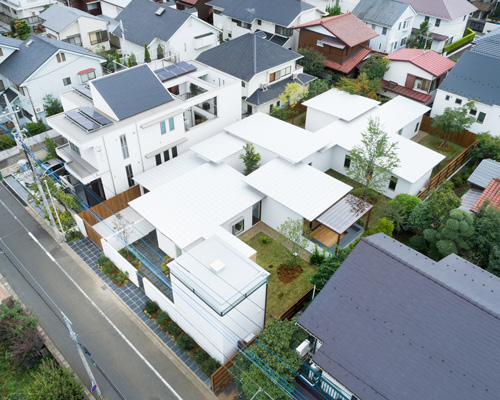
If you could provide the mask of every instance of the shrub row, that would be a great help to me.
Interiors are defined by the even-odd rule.
[[[468,27],[465,31],[465,35],[460,39],[454,42],[449,45],[444,47],[443,52],[449,53],[459,48],[464,46],[473,40],[475,36],[475,32],[469,28]]]

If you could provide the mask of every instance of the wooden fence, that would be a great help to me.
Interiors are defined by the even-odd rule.
[[[307,303],[312,297],[312,293],[313,295],[314,288],[310,288],[307,292],[302,295],[294,304],[281,314],[279,318],[282,320],[288,320],[292,318],[297,312],[301,310],[305,303]]]
[[[101,203],[96,205],[89,209],[82,212],[78,215],[83,221],[89,238],[95,242],[98,246],[102,248],[101,243],[101,237],[92,227],[92,226],[122,210],[128,207],[128,203],[141,196],[139,184],[122,193],[121,193]]]
[[[450,143],[451,142],[467,148],[473,144],[476,140],[476,134],[467,130],[463,130],[460,134],[454,135],[449,138]],[[419,129],[425,132],[444,138],[444,136],[442,133],[438,133],[432,126],[433,118],[428,116],[424,115]]]
[[[451,175],[458,169],[469,159],[469,155],[472,149],[478,145],[478,141],[475,141],[454,159],[445,167],[431,179],[428,186],[416,196],[420,198],[424,199],[429,195],[431,190],[435,189],[440,183],[446,179]]]

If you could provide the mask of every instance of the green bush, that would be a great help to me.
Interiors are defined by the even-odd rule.
[[[169,323],[167,327],[168,332],[175,337],[175,336],[179,335],[179,334],[181,331],[177,324],[173,321]]]
[[[220,369],[220,363],[216,360],[210,357],[207,360],[202,363],[202,368],[210,377],[219,367]]]
[[[369,188],[366,192],[366,196],[368,201],[372,204],[374,204],[378,201],[379,195],[377,192]],[[365,190],[364,188],[355,188],[357,189],[353,189],[350,193],[355,196],[361,196]]]
[[[260,239],[263,244],[267,244],[270,243],[271,240],[272,239],[267,236],[262,236],[261,239]]]
[[[106,257],[104,253],[103,253],[98,257],[97,262],[97,264],[100,265],[104,264],[105,262],[109,261],[109,258]]]
[[[109,277],[114,271],[115,270],[115,266],[113,262],[109,260],[100,265],[100,267],[103,273]]]
[[[321,265],[324,261],[326,257],[325,253],[320,253],[317,245],[315,245],[315,249],[313,253],[311,254],[310,259],[310,263],[314,265]]]
[[[193,355],[194,357],[194,359],[197,365],[201,367],[203,363],[204,362],[208,359],[208,355],[203,349],[199,348],[195,350]]]
[[[129,282],[128,278],[129,276],[128,272],[124,272],[117,268],[117,273],[116,271],[115,278],[116,284],[121,285],[127,284]]]
[[[65,237],[66,241],[75,241],[84,235],[78,230],[72,230],[66,232]]]
[[[16,145],[15,141],[10,135],[6,134],[0,134],[0,151],[8,149],[13,147]]]
[[[408,244],[410,247],[419,252],[425,254],[427,253],[427,245],[426,240],[421,236],[417,235],[410,237]]]
[[[26,124],[26,128],[30,134],[31,136],[36,135],[45,131],[46,129],[46,127],[44,123],[43,122],[40,122],[36,123],[28,123]]]
[[[147,300],[144,306],[144,309],[147,313],[151,315],[155,313],[160,310],[160,308],[158,304],[154,301],[150,300]]]
[[[194,348],[195,344],[194,340],[188,335],[184,333],[182,333],[178,338],[176,342],[179,348],[184,351],[186,352],[191,350]]]
[[[160,310],[157,317],[156,322],[161,325],[165,324],[168,320],[169,316],[168,315],[165,311],[161,310]]]
[[[416,196],[404,193],[400,193],[402,194],[399,194],[390,201],[390,203],[399,204],[405,209],[406,213],[406,217],[408,218],[410,214],[416,206],[418,204],[422,201],[421,199]]]
[[[449,45],[444,47],[443,52],[449,53],[469,43],[473,40],[475,36],[475,32],[469,28],[468,27],[465,31],[464,36],[460,39],[454,42]]]

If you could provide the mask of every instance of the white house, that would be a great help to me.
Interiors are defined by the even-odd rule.
[[[45,95],[50,94],[57,98],[59,94],[65,91],[73,85],[79,85],[87,82],[102,75],[102,69],[101,64],[105,59],[82,47],[40,36],[30,36],[24,41],[5,40],[8,38],[0,38],[0,47],[4,55],[0,60],[0,80],[4,90],[8,90],[13,97],[11,101],[14,106],[19,106],[22,110],[21,123],[32,122],[32,120],[45,120],[45,112],[43,107]],[[17,41],[19,48],[14,48]]]
[[[210,68],[198,62],[181,63],[153,71],[146,64],[127,69],[90,82],[88,86],[75,86],[72,90],[61,95],[64,113],[48,118],[48,124],[67,139],[69,143],[59,148],[58,153],[66,162],[66,166],[72,177],[71,187],[90,204],[117,195],[135,184],[133,177],[145,171],[175,158],[184,152],[192,145],[221,131],[223,127],[240,119],[240,82],[230,76]],[[95,198],[78,188],[82,184],[95,194]]]
[[[102,15],[115,19],[120,13],[130,2],[130,0],[101,0],[101,5]]]
[[[44,20],[43,25],[49,38],[54,39],[81,46],[94,51],[98,48],[104,47],[104,49],[109,50],[110,46],[108,34],[108,22],[101,18],[92,15],[75,8],[72,8],[56,4],[50,7],[41,14],[40,18]]]
[[[353,14],[372,28],[372,29],[380,35],[370,40],[369,45],[374,50],[385,52],[390,54],[399,49],[406,47],[406,43],[411,34],[412,29],[415,19],[416,13],[412,6],[406,3],[396,0],[361,0],[358,4],[352,11]]]
[[[467,25],[467,21],[470,15],[478,9],[466,0],[455,0],[451,1],[445,0],[400,0],[411,5],[417,13],[413,27],[418,29],[421,23],[425,21],[429,22],[430,31],[432,34],[432,44],[431,49],[437,52],[441,53],[444,47],[463,37]]]
[[[297,65],[297,60],[303,57],[301,55],[278,45],[266,39],[263,32],[246,34],[208,50],[203,53],[196,59],[206,64],[242,80],[242,113],[252,114],[258,112],[269,113],[273,107],[278,107],[282,105],[278,96],[284,92],[287,85],[295,82],[305,87],[316,78],[303,72],[303,67]]]
[[[291,50],[297,51],[299,32],[290,29],[294,26],[316,20],[324,14],[314,6],[301,0],[275,0],[271,2],[264,0],[233,1],[229,0],[212,0],[209,4],[213,6],[214,26],[222,30],[224,40],[236,38],[250,32],[261,31],[265,32],[268,39],[279,45]]]
[[[450,70],[455,66],[455,62],[431,50],[413,49],[401,49],[392,54],[387,57],[391,62],[382,82],[382,94],[392,98],[399,95],[410,98],[416,101],[429,105],[434,101],[437,89],[443,81]]]
[[[57,4],[57,0],[19,0],[15,1],[9,0],[1,0],[0,2],[2,6],[1,10],[2,14],[3,14],[14,19],[24,19],[31,25],[39,23],[38,15],[45,10],[45,5]]]
[[[115,19],[123,26],[124,33],[120,25],[111,33],[119,38],[120,46],[124,55],[135,54],[138,62],[144,62],[144,45],[147,45],[152,59],[164,58],[157,54],[158,46],[163,47],[163,54],[173,62],[193,60],[202,52],[218,44],[219,29],[191,14],[170,7],[168,3],[163,4],[144,0],[132,0]]]

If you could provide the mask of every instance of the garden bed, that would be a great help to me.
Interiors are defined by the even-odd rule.
[[[161,310],[157,303],[149,300],[145,304],[144,312],[163,332],[167,334],[188,357],[196,363],[199,368],[209,376],[210,376],[220,367],[220,363],[211,357],[188,335],[171,319],[165,311]]]
[[[102,253],[97,260],[97,265],[100,270],[108,277],[119,287],[123,287],[125,285],[130,282],[128,278],[128,274],[126,271],[125,273],[115,266],[113,262]]]
[[[436,174],[460,154],[465,150],[465,148],[457,144],[450,142],[445,146],[441,146],[444,140],[440,137],[436,135],[428,134],[418,141],[419,144],[424,146],[445,156],[446,158],[438,164],[438,166],[433,170],[432,177]]]

